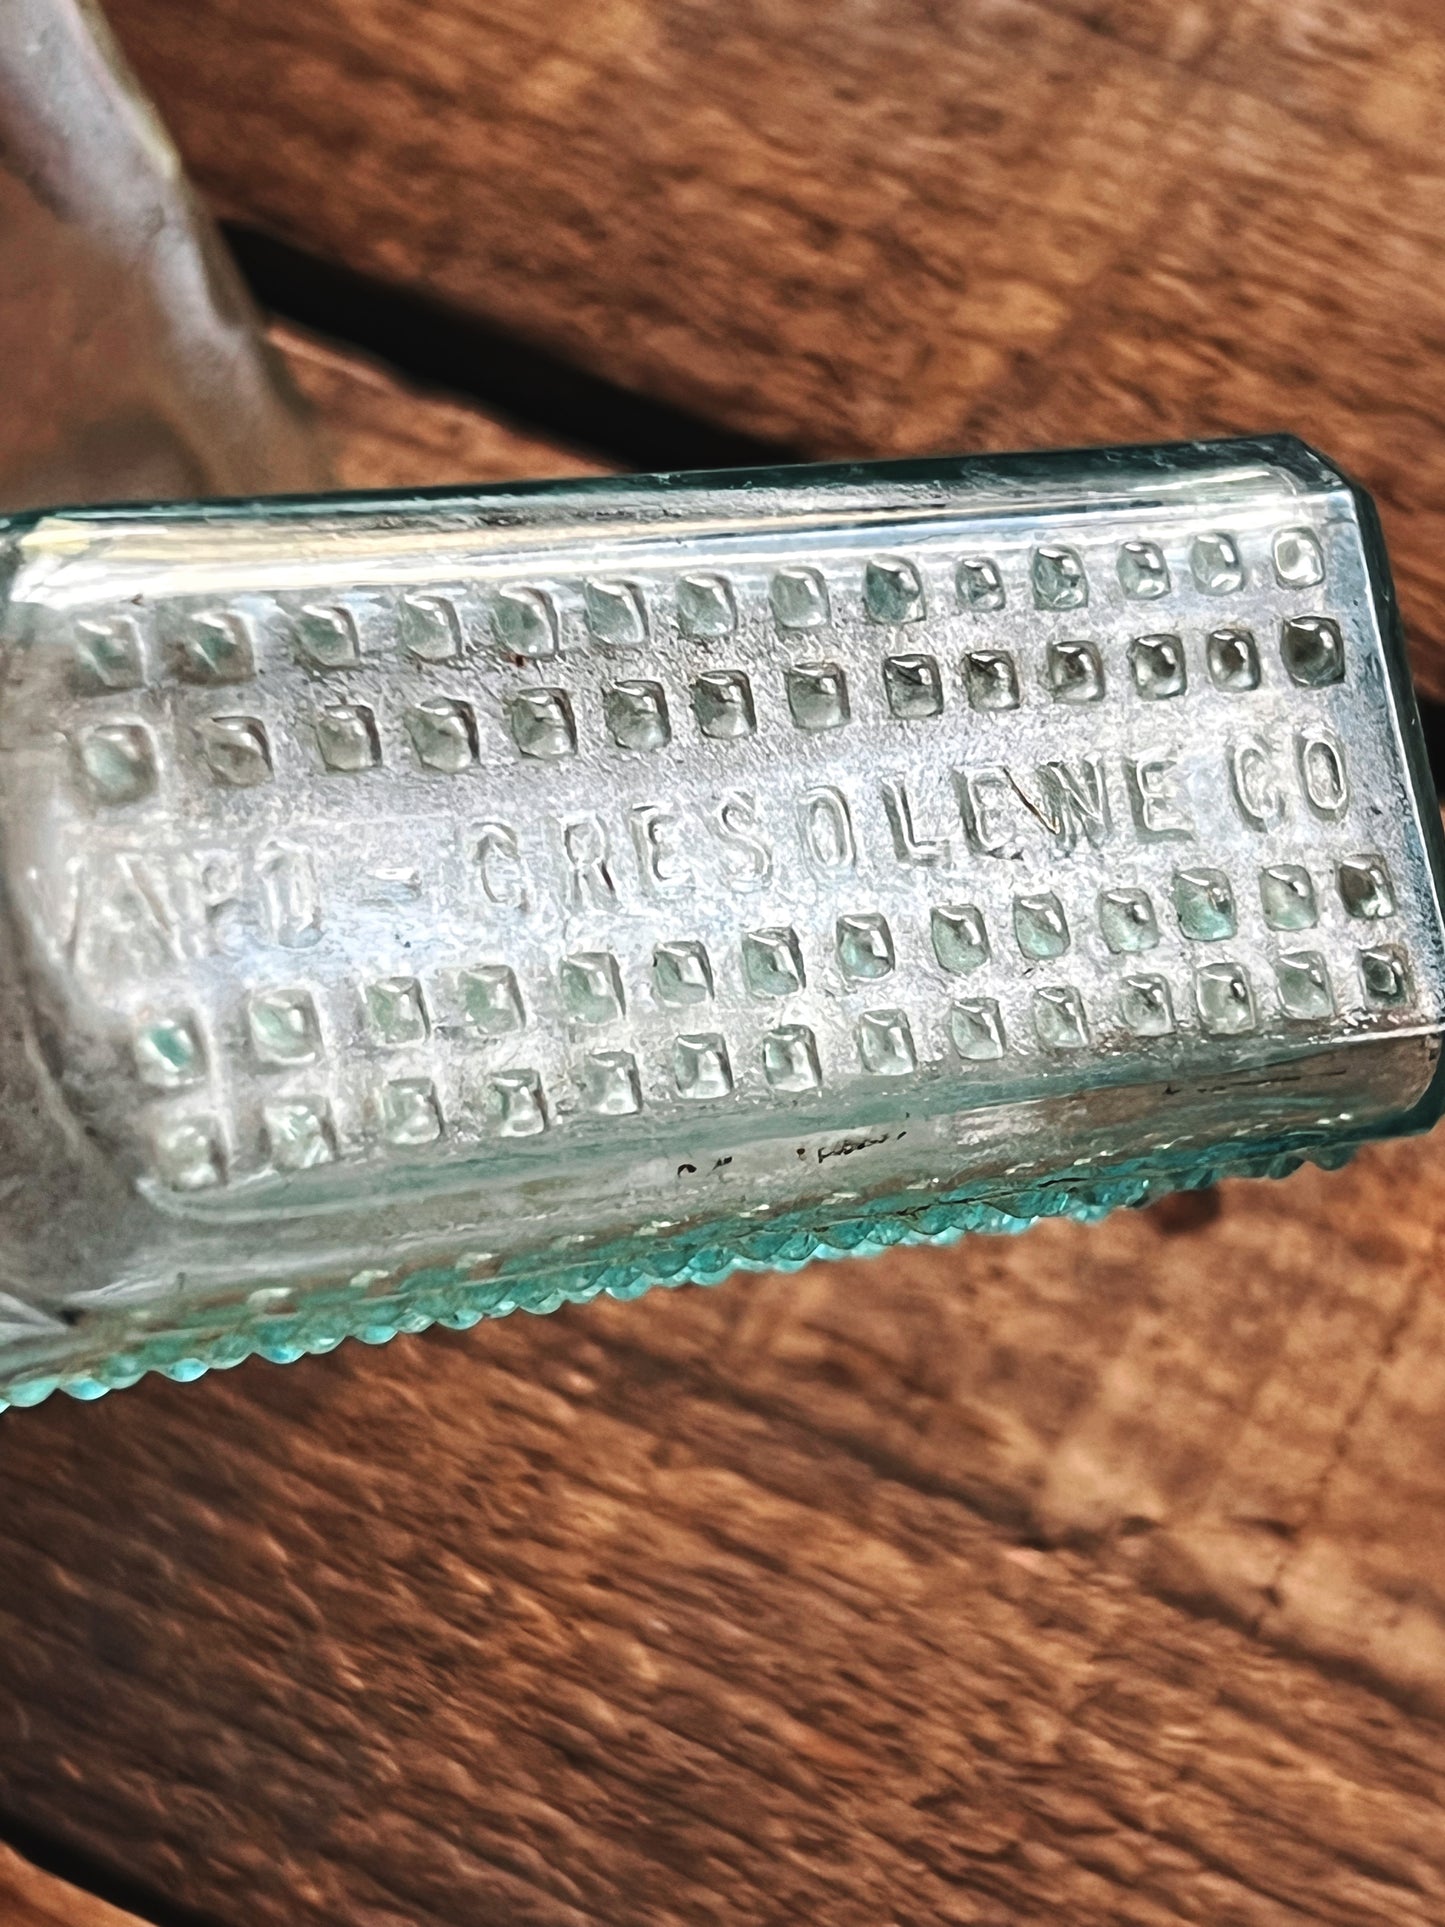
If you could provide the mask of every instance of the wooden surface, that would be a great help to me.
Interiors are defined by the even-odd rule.
[[[128,1392],[87,1407],[62,1400],[0,1420],[0,1831],[53,1842],[179,1927],[592,1927],[1136,1924],[1369,1927],[1445,1921],[1445,1139],[1376,1150],[1342,1174],[1238,1186],[1106,1222],[587,1308]],[[1381,489],[1418,640],[1445,638],[1444,467],[1432,355],[1440,343],[1443,24],[1434,6],[1206,0],[1107,2],[716,0],[108,0],[116,24],[223,207],[315,249],[463,305],[639,390],[823,452],[1028,443],[1280,424],[1304,428]],[[282,330],[299,383],[323,412],[343,481],[362,487],[583,470],[581,459]]]
[[[308,0],[107,0],[118,32],[220,207],[336,260],[441,296],[634,388],[820,454],[1034,446],[1289,427],[1317,441],[1379,493],[1423,677],[1445,695],[1445,409],[1445,8],[1422,0],[848,0]]]
[[[212,1923],[653,1924],[1099,1923],[1427,1923],[1445,1919],[1445,1551],[1441,1539],[1445,1292],[1439,1253],[1445,1144],[1378,1151],[1344,1174],[1244,1187],[1109,1222],[732,1284],[341,1352],[282,1370],[257,1363],[185,1388],[154,1381],[88,1408],[61,1399],[3,1421],[6,1494],[0,1549],[0,1809]]]
[[[74,1886],[36,1868],[0,1842],[0,1919],[6,1927],[145,1927],[145,1923]]]
[[[491,417],[442,396],[415,390],[358,356],[340,350],[281,323],[271,328],[271,341],[282,354],[293,383],[312,410],[338,486],[353,490],[526,479],[603,472],[596,462],[562,446],[522,433]]]

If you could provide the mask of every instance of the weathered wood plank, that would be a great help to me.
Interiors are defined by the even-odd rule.
[[[451,0],[444,9],[413,0],[108,0],[116,26],[203,183],[224,209],[355,267],[433,291],[638,390],[822,454],[1076,443],[1290,426],[1353,467],[1382,499],[1424,683],[1445,695],[1445,428],[1437,376],[1445,298],[1445,12],[1423,0],[1349,9],[1271,0],[892,0],[821,9],[802,0]]]
[[[25,1739],[0,1747],[0,1807],[224,1922],[705,1921],[1436,1922],[1445,1912],[1440,1511],[1444,1293],[1436,1249],[1445,1146],[1378,1151],[1342,1175],[1223,1189],[1219,1202],[908,1256],[574,1311],[277,1368],[254,1364],[188,1389],[155,1382],[87,1408],[61,1401],[3,1420],[6,1487],[0,1554],[0,1717]]]
[[[0,1918],[7,1927],[144,1927],[135,1915],[123,1912],[60,1879],[39,1870],[8,1847],[0,1843]]]
[[[270,334],[304,400],[311,406],[338,485],[348,489],[424,487],[604,472],[591,458],[512,428],[494,418],[438,394],[414,389],[374,364],[286,325],[275,325]]]

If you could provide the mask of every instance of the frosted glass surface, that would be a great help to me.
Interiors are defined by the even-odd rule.
[[[1303,445],[1282,439],[1135,450],[16,518],[8,527],[6,731],[0,749],[0,850],[6,906],[0,1393],[14,1401],[227,1362],[581,1298],[1068,1213],[1084,1216],[1233,1170],[1279,1170],[1433,1118],[1445,978],[1434,852],[1438,829],[1370,504]]]

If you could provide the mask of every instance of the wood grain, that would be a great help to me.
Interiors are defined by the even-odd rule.
[[[338,486],[355,490],[438,486],[604,472],[593,459],[523,432],[441,394],[423,391],[364,359],[290,326],[276,325],[271,330],[272,343],[282,356],[295,387],[310,406]]]
[[[1445,1597],[1441,1225],[1445,1143],[1377,1151],[1350,1169],[1008,1240],[681,1292],[334,1355],[6,1416],[0,1571],[0,1808],[221,1923],[770,1922],[1399,1923],[1445,1918]]]
[[[0,1918],[7,1927],[145,1927],[135,1915],[123,1912],[60,1879],[39,1870],[8,1847],[0,1843]]]
[[[1349,465],[1381,498],[1423,684],[1445,695],[1445,427],[1438,367],[1445,340],[1445,13],[1431,0],[1380,0],[1367,8],[1288,0],[860,0],[844,9],[795,0],[479,0],[107,0],[117,28],[202,182],[223,209],[343,262],[440,295],[635,389],[821,454],[1064,444],[1291,427]]]

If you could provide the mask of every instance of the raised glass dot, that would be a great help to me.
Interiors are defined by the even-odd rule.
[[[541,1079],[535,1070],[520,1068],[496,1073],[491,1079],[489,1089],[490,1107],[499,1135],[504,1137],[523,1138],[537,1136],[547,1131],[549,1120]]]
[[[848,723],[850,712],[845,672],[833,662],[795,664],[785,672],[787,698],[792,719],[799,728],[814,731],[836,728]]]
[[[962,559],[957,566],[956,581],[958,600],[964,608],[977,612],[993,612],[1005,607],[1005,590],[1000,574],[994,562],[987,558],[975,557]]]
[[[773,1089],[789,1092],[812,1091],[820,1086],[822,1076],[814,1033],[804,1025],[779,1026],[765,1034],[762,1041],[762,1057],[765,1079]]]
[[[1317,950],[1285,953],[1275,962],[1276,978],[1282,1009],[1287,1017],[1304,1020],[1319,1020],[1331,1016],[1334,1006],[1328,971],[1323,957]]]
[[[674,1082],[679,1096],[692,1101],[705,1101],[729,1096],[733,1087],[732,1071],[725,1042],[721,1035],[714,1033],[680,1035],[674,1042],[673,1057]]]
[[[654,994],[660,1002],[672,1006],[691,1005],[708,1001],[713,996],[713,978],[705,945],[695,940],[679,940],[660,944],[654,949],[652,978]]]
[[[1372,1005],[1383,1008],[1395,1008],[1408,1003],[1411,993],[1411,980],[1408,964],[1403,951],[1396,946],[1374,946],[1360,951],[1359,962],[1362,983],[1366,998]]]
[[[270,780],[274,772],[265,727],[256,719],[237,716],[218,716],[202,719],[197,725],[197,735],[203,758],[214,781],[224,786],[243,788],[256,786]]]
[[[1393,914],[1395,907],[1394,893],[1388,870],[1382,858],[1374,853],[1348,857],[1337,866],[1337,882],[1340,898],[1348,914],[1354,918],[1364,920],[1383,919]]]
[[[296,988],[254,992],[247,1003],[247,1025],[253,1053],[263,1067],[286,1068],[315,1061],[320,1052],[320,1033],[314,1002],[307,992]]]
[[[1245,573],[1238,549],[1232,537],[1218,531],[1202,533],[1195,538],[1191,546],[1191,569],[1197,586],[1206,594],[1221,594],[1236,592],[1244,587]]]
[[[360,652],[356,620],[351,610],[344,605],[318,605],[303,607],[294,618],[293,631],[297,649],[304,660],[313,667],[328,670],[353,666],[358,662]]]
[[[555,606],[550,596],[538,589],[519,585],[499,589],[492,600],[490,622],[495,643],[507,654],[535,660],[553,657],[557,653],[559,630]]]
[[[890,710],[895,717],[906,720],[926,719],[939,715],[943,709],[942,681],[936,658],[925,654],[887,656],[883,666],[884,683]]]
[[[1314,887],[1308,871],[1301,866],[1290,864],[1274,864],[1261,869],[1259,881],[1261,900],[1266,923],[1275,930],[1292,931],[1313,927],[1317,921],[1317,907]]]
[[[1102,697],[1104,688],[1103,670],[1098,651],[1092,642],[1081,640],[1052,642],[1047,649],[1047,673],[1050,690],[1055,700],[1070,703],[1088,703],[1097,701]]]
[[[1186,668],[1183,642],[1177,635],[1157,634],[1139,637],[1131,640],[1129,652],[1131,668],[1136,688],[1141,696],[1149,700],[1163,700],[1178,696],[1186,688]]]
[[[1120,886],[1103,891],[1099,898],[1099,920],[1101,933],[1108,948],[1113,954],[1136,954],[1154,948],[1159,942],[1159,930],[1153,905],[1147,892],[1140,887]]]
[[[611,737],[619,747],[647,752],[665,746],[671,733],[664,691],[659,683],[651,681],[630,681],[612,685],[604,694],[604,712]]]
[[[1260,667],[1257,647],[1253,634],[1247,629],[1239,627],[1222,627],[1210,632],[1206,640],[1206,662],[1211,679],[1216,687],[1232,693],[1252,690],[1258,687],[1260,680]]]
[[[893,941],[886,919],[876,911],[839,916],[836,927],[836,943],[839,962],[845,976],[854,981],[870,981],[883,977],[893,971],[895,960]]]
[[[1076,551],[1066,546],[1045,546],[1034,551],[1031,562],[1031,581],[1036,607],[1050,610],[1070,610],[1086,606],[1088,599],[1088,585],[1083,565]]]
[[[514,741],[523,755],[534,760],[552,760],[573,755],[577,746],[575,722],[569,697],[564,690],[557,688],[533,688],[518,692],[509,700],[508,711]]]
[[[770,585],[770,601],[776,620],[781,627],[791,630],[809,630],[824,626],[829,620],[830,608],[827,588],[819,571],[805,567],[788,567],[775,572]]]
[[[804,987],[805,979],[803,962],[796,933],[790,928],[773,928],[751,932],[743,937],[742,948],[744,977],[749,989],[757,996],[777,997],[790,995]]]
[[[701,574],[679,578],[676,594],[679,627],[684,634],[698,640],[716,639],[730,634],[736,629],[737,615],[734,594],[727,579],[719,575]]]
[[[436,1141],[442,1134],[442,1119],[434,1084],[426,1078],[408,1078],[389,1081],[382,1086],[380,1100],[382,1131],[387,1142],[399,1148],[419,1147]]]
[[[82,731],[75,744],[77,760],[86,788],[97,803],[114,807],[141,801],[155,789],[157,772],[154,752],[148,732],[138,724],[106,723]]]
[[[640,592],[631,582],[588,579],[584,585],[584,604],[588,626],[595,638],[609,648],[625,650],[639,648],[647,639],[647,622],[645,606]]]
[[[143,655],[139,628],[132,619],[89,619],[77,623],[75,639],[75,665],[80,686],[94,690],[122,690],[137,687],[143,681]]]
[[[864,582],[864,607],[869,618],[878,623],[897,624],[921,619],[925,613],[925,597],[917,570],[911,562],[894,558],[874,558],[866,564]]]
[[[142,1082],[154,1089],[169,1091],[185,1088],[202,1080],[206,1074],[204,1051],[194,1022],[189,1016],[169,1016],[154,1019],[142,1025],[136,1033],[133,1046],[137,1070]]]
[[[446,698],[422,700],[406,711],[404,720],[407,733],[419,762],[424,767],[440,773],[455,774],[469,767],[476,760],[476,733],[474,717],[467,704]]]
[[[1084,1047],[1088,1041],[1087,1023],[1081,998],[1077,990],[1067,986],[1050,986],[1036,991],[1032,1000],[1033,1025],[1039,1044],[1046,1050],[1066,1051]]]
[[[1032,959],[1040,960],[1058,957],[1069,948],[1070,934],[1064,911],[1057,895],[1049,892],[1015,896],[1013,906],[1013,921],[1016,940],[1022,953]]]
[[[163,1183],[173,1190],[189,1192],[213,1188],[223,1183],[225,1178],[225,1159],[219,1126],[213,1118],[196,1117],[165,1122],[156,1130],[153,1142],[157,1172]]]
[[[1158,1037],[1172,1034],[1176,1026],[1169,986],[1163,978],[1155,975],[1126,976],[1120,987],[1119,998],[1121,1018],[1127,1028],[1139,1037]]]
[[[1324,580],[1324,561],[1318,540],[1310,528],[1294,527],[1278,531],[1273,538],[1272,557],[1275,573],[1280,585],[1287,588],[1303,588],[1317,585]]]
[[[421,1043],[428,1035],[429,1023],[419,982],[413,977],[397,976],[372,982],[366,987],[365,999],[370,1026],[377,1040],[390,1049]]]
[[[1301,616],[1284,620],[1281,632],[1281,651],[1286,670],[1293,682],[1303,687],[1324,687],[1343,680],[1345,666],[1343,638],[1338,624],[1330,618],[1318,616]]]
[[[248,679],[254,673],[254,652],[249,625],[240,613],[228,610],[195,615],[181,630],[178,669],[183,678],[204,683],[235,682]]]
[[[978,968],[990,955],[985,923],[981,911],[973,905],[936,906],[931,913],[931,936],[934,953],[941,967],[949,972],[963,974]]]
[[[1118,554],[1117,569],[1120,583],[1125,595],[1132,599],[1151,600],[1167,595],[1172,587],[1169,570],[1162,553],[1156,544],[1146,541],[1131,541],[1123,544]]]
[[[624,1116],[637,1114],[642,1108],[640,1078],[634,1057],[626,1051],[605,1051],[591,1054],[584,1058],[582,1068],[583,1102],[588,1111],[598,1116]]]
[[[503,965],[479,965],[460,973],[457,981],[463,1019],[471,1026],[487,1035],[508,1035],[522,1030],[525,1025],[525,1013],[516,977],[512,969]]]
[[[367,707],[357,704],[338,704],[319,711],[313,722],[321,759],[327,769],[336,773],[358,773],[378,766],[381,759],[379,739],[373,712]]]
[[[461,627],[453,594],[418,592],[403,597],[397,609],[397,627],[403,649],[416,660],[432,662],[453,662],[460,656],[462,645]]]
[[[1255,1011],[1252,991],[1247,974],[1239,964],[1227,962],[1205,965],[1195,973],[1195,999],[1202,1026],[1209,1034],[1226,1037],[1246,1034],[1255,1028]]]
[[[565,958],[559,968],[563,1003],[569,1017],[579,1022],[590,1024],[603,1024],[619,1020],[624,1012],[623,990],[616,959],[608,952],[581,952]]]
[[[997,650],[980,650],[967,653],[963,662],[965,684],[971,706],[976,710],[997,711],[1015,708],[1019,702],[1019,684],[1015,660],[1009,652]]]
[[[336,1154],[335,1136],[328,1108],[322,1100],[298,1099],[272,1103],[263,1107],[263,1121],[270,1160],[278,1170],[292,1172],[310,1169],[333,1162]]]
[[[1003,1055],[1005,1047],[1004,1027],[998,1004],[993,999],[972,999],[956,1002],[951,1008],[949,1022],[951,1039],[959,1056],[968,1062],[984,1062],[996,1060]]]
[[[1182,929],[1187,937],[1200,941],[1215,941],[1233,936],[1236,929],[1236,915],[1232,889],[1224,872],[1206,867],[1192,867],[1176,872],[1173,884],[1174,905]]]
[[[701,732],[714,739],[735,740],[752,734],[755,728],[755,713],[749,679],[739,671],[708,671],[697,677],[692,686],[692,701],[695,715]]]
[[[870,1075],[897,1076],[911,1074],[917,1067],[917,1057],[906,1013],[896,1008],[863,1012],[858,1021],[855,1033],[861,1064]]]

